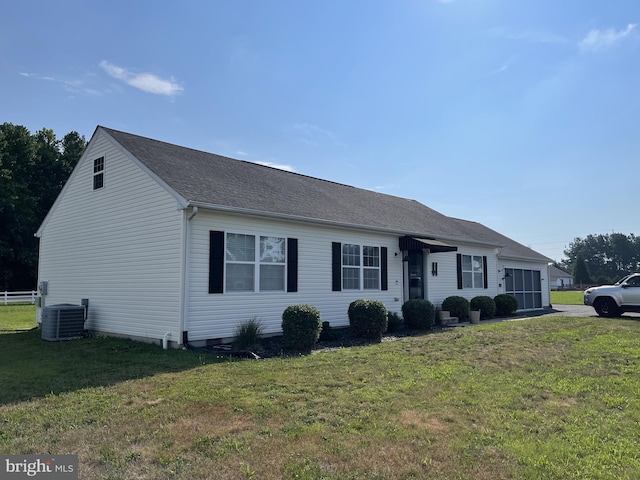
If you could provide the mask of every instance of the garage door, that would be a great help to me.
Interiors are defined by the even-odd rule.
[[[517,269],[505,268],[505,281],[506,293],[515,297],[518,302],[518,309],[522,310],[542,308],[541,272],[539,270]]]

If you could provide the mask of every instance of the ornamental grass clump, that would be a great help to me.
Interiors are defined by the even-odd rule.
[[[412,329],[424,330],[432,328],[435,323],[435,307],[430,301],[421,299],[413,299],[406,302],[402,305],[402,312],[405,325]]]
[[[348,312],[349,321],[353,335],[357,337],[381,341],[383,333],[387,330],[387,310],[385,306],[382,302],[375,300],[361,299],[353,302],[349,305]]]
[[[495,316],[496,312],[496,306],[495,301],[491,297],[487,296],[477,296],[472,298],[470,302],[470,310],[479,310],[481,313],[480,319],[485,320],[491,319]]]
[[[253,317],[248,320],[238,325],[236,329],[232,344],[235,350],[246,350],[253,351],[259,348],[261,339],[263,332],[263,327],[260,321],[255,317]]]
[[[318,340],[322,327],[322,323],[320,313],[314,306],[310,305],[298,304],[300,305],[292,305],[286,308],[282,315],[282,321],[283,343],[286,348],[302,353],[307,353],[311,351]]]

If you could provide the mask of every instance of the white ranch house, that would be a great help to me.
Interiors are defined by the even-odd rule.
[[[199,345],[233,337],[237,325],[253,317],[261,321],[267,334],[281,332],[281,313],[291,304],[313,304],[332,326],[348,326],[347,307],[352,301],[362,298],[380,299],[390,311],[400,312],[403,301],[424,297],[437,306],[449,295],[473,296],[506,293],[517,297],[520,310],[542,309],[550,304],[548,258],[476,222],[448,217],[414,201],[186,148],[99,126],[69,179],[37,233],[40,240],[39,283],[47,282],[42,306],[89,301],[87,328],[92,331],[179,346],[189,343]]]

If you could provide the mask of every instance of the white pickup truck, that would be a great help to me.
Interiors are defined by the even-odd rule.
[[[587,289],[584,293],[584,305],[593,306],[599,316],[606,317],[614,317],[619,316],[628,311],[636,312],[640,312],[640,273],[634,273],[623,278],[613,285],[606,285]]]

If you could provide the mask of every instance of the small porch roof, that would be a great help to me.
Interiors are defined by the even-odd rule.
[[[438,240],[426,238],[421,238],[409,236],[404,236],[399,239],[399,249],[405,251],[413,251],[427,249],[432,253],[451,252],[458,251],[457,247]]]

